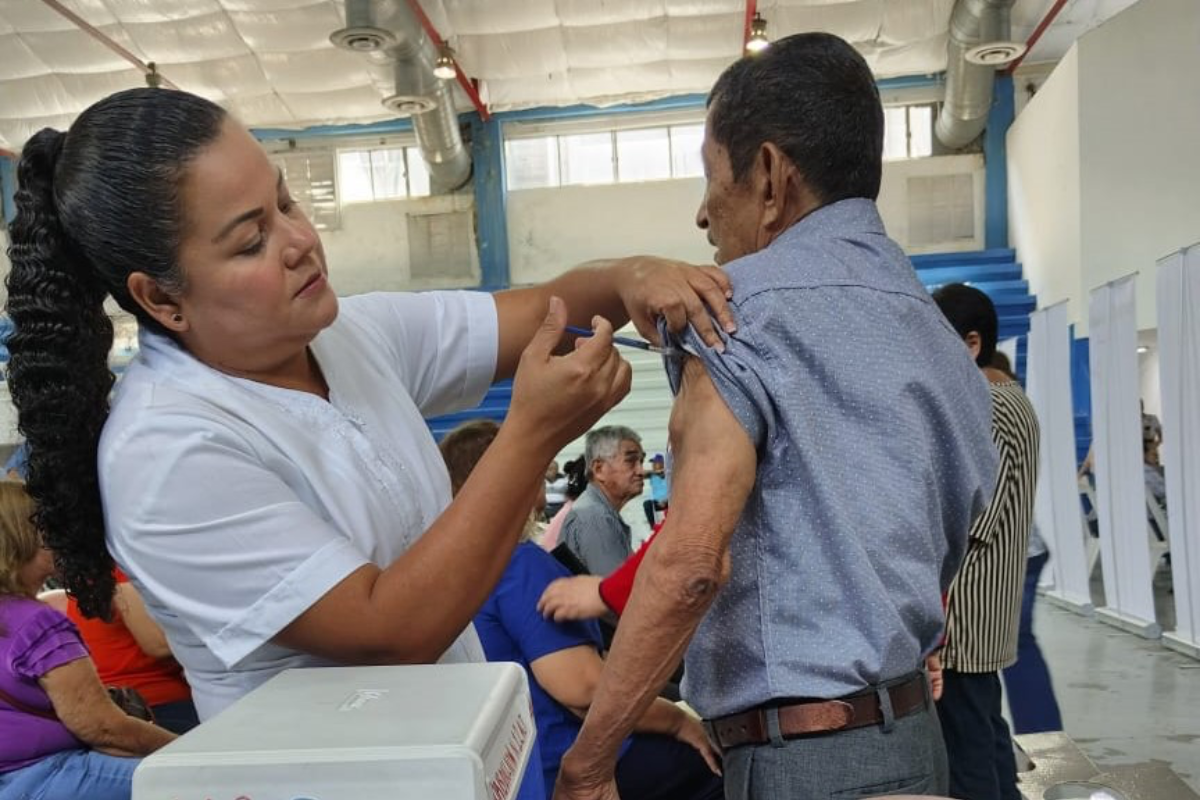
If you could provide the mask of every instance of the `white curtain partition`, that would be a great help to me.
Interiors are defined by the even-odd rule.
[[[1035,522],[1051,553],[1047,596],[1080,613],[1092,612],[1085,540],[1086,531],[1083,522],[1076,479],[1073,409],[1070,376],[1070,349],[1071,341],[1066,302],[1033,312],[1031,316],[1027,360],[1027,390],[1040,422],[1041,436],[1038,484],[1035,507]]]
[[[1165,645],[1200,659],[1200,243],[1162,260],[1158,263],[1157,296],[1164,442],[1163,457],[1167,488],[1167,512],[1176,616],[1176,630],[1163,636]]]
[[[1097,507],[1106,605],[1096,613],[1103,620],[1148,638],[1157,638],[1162,631],[1156,622],[1151,582],[1150,555],[1141,443],[1135,290],[1133,274],[1093,290],[1090,303],[1090,356]]]

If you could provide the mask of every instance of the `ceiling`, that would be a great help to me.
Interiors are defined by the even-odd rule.
[[[334,48],[328,34],[344,25],[344,3],[333,0],[0,0],[0,147],[15,149],[41,127],[65,128],[81,110],[108,93],[145,84],[142,72],[52,6],[60,4],[139,61],[156,63],[160,73],[175,86],[215,99],[251,127],[298,127],[388,119],[380,99],[393,92],[360,56]],[[745,9],[742,0],[420,0],[437,31],[454,46],[463,72],[478,80],[482,99],[492,111],[583,103],[603,105],[705,91],[741,50]],[[762,0],[757,4],[773,38],[805,30],[829,30],[856,44],[880,78],[936,73],[945,69],[947,26],[954,0]],[[1057,61],[1079,36],[1135,0],[1070,0],[1026,61]],[[1025,42],[1055,0],[1017,0],[1012,13],[1013,39]]]

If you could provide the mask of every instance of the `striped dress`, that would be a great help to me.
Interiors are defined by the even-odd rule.
[[[967,554],[948,592],[946,638],[941,660],[945,668],[968,673],[996,672],[1016,661],[1018,626],[1037,478],[1039,429],[1034,409],[1016,381],[990,384],[993,405],[992,436],[1000,458],[995,495],[989,505],[972,526]]]

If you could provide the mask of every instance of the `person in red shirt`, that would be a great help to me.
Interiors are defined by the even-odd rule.
[[[150,706],[157,724],[176,733],[184,733],[200,723],[181,667],[172,655],[163,632],[148,614],[140,596],[124,574],[118,568],[115,572],[117,584],[114,596],[111,622],[83,617],[74,598],[60,591],[43,594],[41,598],[65,613],[78,628],[95,664],[101,680],[105,685],[126,686],[136,689]]]
[[[632,590],[637,571],[648,549],[665,521],[665,517],[654,528],[652,534],[633,555],[607,576],[581,575],[555,580],[544,591],[538,603],[538,611],[555,622],[598,618],[610,613],[618,617],[623,613]]]

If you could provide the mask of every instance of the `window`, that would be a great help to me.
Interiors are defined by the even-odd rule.
[[[558,138],[552,136],[511,140],[505,143],[507,185],[510,190],[515,190],[559,185]]]
[[[562,185],[583,184],[605,184],[614,182],[614,166],[612,132],[590,134],[579,134],[559,137],[559,148]]]
[[[400,198],[428,196],[430,192],[430,181],[428,171],[417,147],[377,147],[368,149],[338,150],[337,155],[339,199],[342,205]]]
[[[704,123],[693,123],[648,125],[640,120],[632,124],[618,119],[605,128],[602,123],[590,122],[590,129],[581,123],[555,124],[547,133],[547,126],[517,129],[517,134],[506,133],[505,150],[507,189],[512,190],[565,186],[639,182],[700,177],[703,173],[700,151],[704,130]]]
[[[669,133],[667,128],[651,128],[638,130],[620,131],[616,133],[618,181],[625,182],[670,179],[672,165]]]
[[[318,230],[333,230],[340,228],[340,216],[334,177],[334,161],[329,151],[287,151],[270,154],[269,158],[281,171],[291,196]]]
[[[925,157],[932,155],[933,135],[933,104],[889,106],[884,108],[885,122],[883,159],[890,160]]]
[[[703,165],[701,157],[701,149],[704,132],[704,124],[670,126],[671,154],[672,161],[671,168],[672,176],[678,178],[703,176]]]

